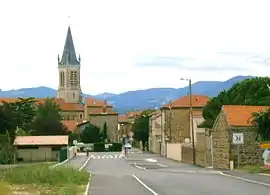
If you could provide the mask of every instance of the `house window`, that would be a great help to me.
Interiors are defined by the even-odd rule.
[[[83,117],[83,114],[80,114],[80,119],[84,118]]]
[[[67,116],[67,120],[70,120],[70,118],[68,114]]]

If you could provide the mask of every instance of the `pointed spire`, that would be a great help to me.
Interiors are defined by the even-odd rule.
[[[66,39],[62,56],[61,61],[60,60],[59,64],[64,65],[68,64],[69,65],[79,65],[80,63],[77,59],[72,37],[70,25],[68,28]]]

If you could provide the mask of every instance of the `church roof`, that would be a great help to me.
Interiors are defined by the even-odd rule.
[[[69,25],[66,38],[63,52],[62,57],[59,63],[61,65],[80,65],[80,63],[77,59],[75,49],[71,32],[71,29]]]

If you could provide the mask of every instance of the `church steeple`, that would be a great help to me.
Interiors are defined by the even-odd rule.
[[[69,25],[66,37],[65,43],[61,60],[59,61],[59,65],[80,65],[80,63],[77,59],[77,58],[74,45],[70,27]]]
[[[66,34],[66,39],[62,56],[61,60],[59,55],[58,57],[58,61],[59,81],[59,85],[57,93],[57,97],[62,99],[66,101],[64,102],[71,103],[81,103],[81,93],[82,95],[80,84],[80,56],[78,60],[77,58],[74,46],[70,27],[68,27],[67,36]]]

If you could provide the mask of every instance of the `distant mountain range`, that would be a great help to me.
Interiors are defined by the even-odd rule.
[[[154,108],[159,107],[164,104],[170,101],[186,95],[188,94],[188,86],[182,88],[154,88],[142,90],[131,91],[119,94],[105,93],[93,96],[93,95],[84,94],[85,97],[92,97],[98,99],[105,99],[111,104],[115,107],[115,110],[121,113],[128,111],[135,110],[139,110],[149,108]],[[192,84],[192,94],[206,95],[212,97],[218,95],[222,90],[230,88],[234,84],[245,79],[251,78],[254,76],[237,76],[223,82],[219,81],[200,81]],[[51,88],[40,86],[42,87],[30,88],[25,88],[13,90],[4,91],[0,90],[0,97],[34,97],[39,98],[52,97],[56,97],[56,90]]]

